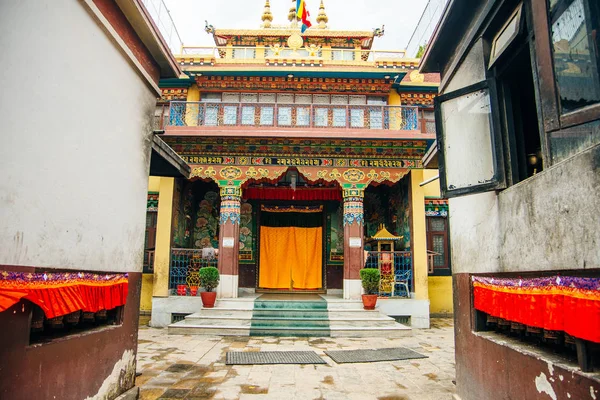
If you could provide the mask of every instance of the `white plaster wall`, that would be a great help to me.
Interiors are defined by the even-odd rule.
[[[149,138],[155,97],[116,46],[85,9],[81,2],[74,0],[21,0],[0,3],[0,50],[3,62],[0,84],[0,264],[110,271],[141,271],[149,155]]]

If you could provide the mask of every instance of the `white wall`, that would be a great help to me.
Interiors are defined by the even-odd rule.
[[[141,271],[149,155],[149,139],[155,96],[82,4],[76,0],[20,0],[0,3],[0,50],[3,62],[0,80],[0,264],[108,271]]]

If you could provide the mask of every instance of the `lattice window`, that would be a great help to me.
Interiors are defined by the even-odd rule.
[[[276,101],[276,95],[273,93],[263,93],[259,94],[259,102],[262,103],[275,103]]]
[[[344,105],[348,104],[348,96],[344,95],[332,95],[331,98],[331,104],[337,104]]]
[[[241,96],[241,102],[244,103],[254,103],[258,102],[258,94],[256,93],[242,93]]]
[[[316,104],[330,104],[330,96],[328,95],[313,95],[313,103]]]
[[[337,109],[333,109],[333,126],[336,127],[345,127],[346,125],[346,109],[344,108],[335,108]]]
[[[292,108],[290,107],[279,107],[278,110],[278,125],[281,126],[291,126],[292,124],[292,117],[291,119],[292,112]]]
[[[318,127],[325,127],[327,126],[328,118],[328,109],[326,108],[315,108],[314,111],[314,125]]]
[[[260,124],[263,125],[268,125],[272,126],[274,122],[274,107],[262,106],[260,112]]]
[[[224,113],[224,119],[223,123],[226,125],[236,125],[237,121],[237,111],[238,107],[236,106],[225,106],[223,107]]]
[[[242,125],[254,125],[255,107],[251,106],[243,106],[242,109]]]
[[[292,104],[294,101],[294,95],[292,94],[277,93],[277,103]]]
[[[362,109],[351,109],[350,112],[350,123],[352,128],[363,128],[364,126],[364,110]]]
[[[354,105],[362,105],[366,104],[366,96],[362,95],[350,95],[349,98],[349,104]]]
[[[234,103],[238,103],[240,100],[239,93],[223,93],[222,96],[222,101],[225,102]]]
[[[371,129],[383,129],[383,115],[382,110],[378,109],[373,109],[375,110],[369,110],[370,128]]]
[[[311,104],[312,100],[312,95],[308,94],[297,94],[295,97],[295,103],[300,104]]]
[[[298,107],[296,110],[296,126],[306,126],[310,125],[310,108],[308,107]]]

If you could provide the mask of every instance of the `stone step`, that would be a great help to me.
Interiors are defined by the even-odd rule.
[[[323,301],[288,301],[266,300],[255,300],[254,305],[254,310],[261,309],[301,309],[306,310],[327,310],[327,302]]]
[[[337,337],[384,337],[393,338],[411,336],[412,332],[411,328],[396,323],[396,326],[376,327],[347,327],[332,325],[328,329],[312,328],[306,328],[298,329],[286,327],[281,327],[257,330],[253,329],[248,325],[217,325],[183,324],[182,321],[168,326],[168,334],[214,335],[223,336],[263,336],[267,335],[279,336],[320,337],[324,336]]]

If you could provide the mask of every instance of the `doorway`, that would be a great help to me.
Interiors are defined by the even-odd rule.
[[[301,291],[322,291],[324,287],[323,280],[323,258],[325,246],[324,239],[324,218],[323,205],[262,204],[260,208],[259,248],[258,291],[296,292]]]

